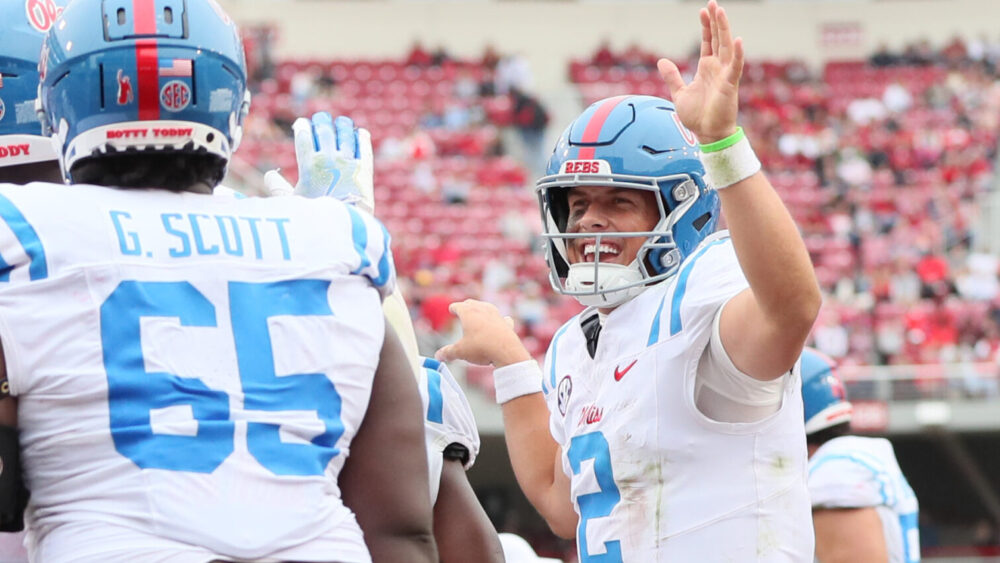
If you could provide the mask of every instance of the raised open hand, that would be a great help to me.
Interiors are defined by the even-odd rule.
[[[265,174],[265,183],[272,196],[296,194],[310,198],[321,197],[332,197],[356,206],[370,213],[374,213],[373,174],[373,154],[371,136],[366,129],[355,127],[353,120],[345,116],[338,116],[335,120],[328,112],[317,112],[310,120],[298,118],[293,125],[295,150],[299,173],[298,184],[293,188],[278,171],[271,171]]]
[[[658,68],[669,88],[679,117],[684,125],[696,135],[700,143],[707,144],[727,137],[736,131],[738,108],[738,88],[744,65],[744,52],[741,38],[733,39],[729,21],[724,9],[715,0],[711,0],[700,12],[702,35],[700,57],[696,73],[690,84],[686,84],[676,64],[667,59],[659,59]]]

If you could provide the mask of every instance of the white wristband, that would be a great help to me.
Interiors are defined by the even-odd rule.
[[[711,187],[717,189],[724,189],[749,177],[761,170],[761,164],[754,152],[747,138],[743,136],[738,142],[721,150],[701,153],[701,159],[706,172],[707,179],[706,183]]]
[[[499,405],[522,396],[542,392],[542,372],[536,360],[527,360],[518,363],[496,368],[493,373],[496,401]]]

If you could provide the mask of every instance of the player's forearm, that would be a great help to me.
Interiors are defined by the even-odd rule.
[[[425,451],[421,400],[408,360],[394,331],[387,325],[380,361],[372,386],[371,399],[363,422],[351,444],[351,452],[340,474],[340,485],[344,504],[354,512],[374,561],[436,561],[437,555],[433,535],[427,459]]]
[[[758,173],[719,192],[722,205],[738,259],[766,322],[790,333],[800,333],[803,340],[811,328],[821,305],[821,296],[811,261],[798,229],[783,203],[763,173]]]
[[[434,507],[434,532],[441,563],[464,563],[470,561],[485,563],[502,563],[504,559],[503,550],[497,532],[479,501],[467,478],[462,462],[455,460],[445,460],[442,468],[439,491]]]
[[[506,442],[511,463],[518,483],[527,498],[557,534],[563,537],[572,537],[575,532],[576,514],[570,501],[568,486],[563,491],[555,477],[557,472],[562,470],[554,465],[559,456],[559,446],[552,437],[548,429],[549,412],[541,393],[534,393],[507,402],[502,405]]]
[[[822,509],[814,510],[813,515],[816,540],[816,558],[821,563],[880,563],[890,560],[879,515],[873,507],[848,509]]]
[[[373,563],[395,563],[404,561],[418,563],[439,563],[438,555],[433,535],[428,529],[408,534],[382,535],[372,538],[365,530],[366,543],[369,547]]]

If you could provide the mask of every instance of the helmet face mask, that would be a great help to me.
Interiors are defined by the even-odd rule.
[[[549,162],[548,174],[537,182],[536,188],[542,216],[551,284],[557,292],[574,297],[586,306],[615,307],[636,296],[650,285],[670,279],[676,274],[682,262],[715,228],[719,212],[718,195],[706,185],[696,140],[680,123],[669,101],[648,96],[628,96],[600,101],[591,106],[564,132]],[[649,231],[622,232],[606,231],[567,233],[568,193],[571,188],[586,186],[643,190],[655,193],[659,216],[656,225]],[[603,262],[599,252],[601,238],[645,237],[634,261],[627,266]],[[596,238],[598,250],[595,261],[570,265],[566,247],[579,238]]]
[[[227,163],[241,138],[244,118],[249,109],[245,57],[236,26],[213,0],[76,0],[70,3],[44,42],[39,90],[40,110],[57,143],[66,177],[81,160],[122,152],[172,152],[214,155]]]

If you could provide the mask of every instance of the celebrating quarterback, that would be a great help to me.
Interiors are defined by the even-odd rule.
[[[805,246],[794,223],[760,167],[748,140],[737,124],[739,83],[744,57],[742,40],[733,38],[726,12],[712,0],[701,11],[701,54],[695,78],[686,84],[674,63],[663,59],[658,64],[674,102],[648,96],[624,96],[598,101],[572,122],[558,141],[544,177],[537,181],[553,287],[588,307],[556,332],[541,370],[494,306],[473,300],[452,305],[465,331],[460,341],[439,350],[439,357],[495,365],[496,400],[502,404],[506,439],[519,485],[557,534],[576,538],[580,562],[724,561],[811,562],[813,538],[805,474],[807,460],[799,378],[794,367],[820,306],[820,293]],[[730,231],[714,232],[723,211]]]

